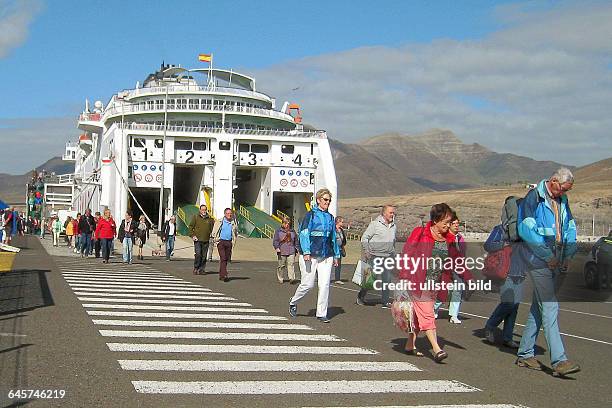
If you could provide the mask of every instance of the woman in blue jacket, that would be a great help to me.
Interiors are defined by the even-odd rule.
[[[301,282],[289,304],[289,312],[292,317],[297,317],[297,304],[314,286],[315,279],[318,274],[318,283],[319,287],[316,316],[321,322],[330,323],[327,315],[330,281],[332,266],[337,266],[340,258],[340,249],[336,240],[336,232],[334,216],[328,212],[331,199],[331,192],[327,189],[321,189],[316,194],[317,204],[306,215],[300,227],[299,237],[301,252],[299,259],[301,271]]]

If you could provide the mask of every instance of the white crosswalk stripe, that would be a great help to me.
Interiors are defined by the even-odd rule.
[[[224,320],[256,320],[279,321],[286,321],[287,317],[265,315],[261,316],[257,315],[221,314],[186,313],[169,313],[147,312],[133,312],[97,310],[87,310],[87,313],[92,316],[130,317],[136,317],[179,319],[201,319]]]
[[[206,293],[206,295],[178,295],[156,294],[150,294],[128,293],[123,292],[119,293],[105,293],[91,292],[83,290],[84,291],[74,291],[77,296],[111,297],[118,298],[124,297],[132,299],[146,299],[150,298],[155,299],[192,299],[213,300],[218,301],[223,300],[230,301],[236,299],[232,297],[212,295],[211,293]]]
[[[79,300],[89,302],[101,302],[124,303],[135,303],[158,304],[185,304],[198,305],[221,306],[227,305],[230,306],[252,306],[251,304],[244,302],[207,301],[187,300],[159,299],[144,299],[122,298],[115,298],[97,297],[95,295],[82,296],[78,297]]]
[[[135,391],[144,394],[171,394],[222,396],[245,396],[242,406],[251,404],[248,396],[354,394],[356,399],[343,401],[372,401],[389,394],[431,394],[478,393],[478,388],[453,380],[438,380],[420,376],[421,370],[411,362],[391,361],[378,351],[352,345],[342,338],[332,334],[318,334],[313,327],[291,321],[285,316],[273,316],[266,310],[158,270],[147,265],[111,263],[104,266],[90,265],[87,259],[63,259],[58,261],[64,278],[79,300],[101,336],[107,340],[107,348],[117,356],[120,368],[131,374],[131,381]],[[435,405],[440,408],[520,408],[509,404],[461,404]],[[231,381],[221,380],[212,381],[209,373],[233,373]],[[268,380],[261,379],[256,373],[277,374]],[[349,378],[333,377],[333,373],[349,373]],[[419,405],[405,408],[433,408],[434,405]]]
[[[169,331],[149,331],[127,330],[99,330],[101,335],[107,337],[145,338],[165,338],[190,339],[251,340],[297,341],[320,341],[343,342],[345,340],[333,335],[320,335],[304,334],[282,333],[252,333],[238,332],[234,333],[230,332],[197,332],[181,331],[177,332]]]
[[[166,305],[162,306],[158,305],[135,305],[129,304],[125,305],[115,304],[93,303],[86,303],[82,305],[84,308],[107,309],[139,310],[161,310],[165,311],[169,310],[203,312],[225,312],[248,313],[268,313],[266,309],[248,308],[220,307],[209,307],[185,306]]]
[[[282,346],[256,345],[208,344],[155,344],[133,343],[106,343],[111,351],[145,352],[162,353],[229,353],[252,354],[324,354],[328,355],[341,354],[349,355],[354,354],[379,354],[375,351],[356,347],[344,347],[338,346],[332,347],[320,346],[316,347],[306,346]]]
[[[436,380],[408,380],[404,381],[384,380],[376,381],[364,380],[362,381],[251,381],[217,382],[201,381],[195,382],[157,381],[133,381],[134,386],[138,392],[147,393],[190,394],[225,395],[247,395],[258,394],[269,395],[292,394],[359,394],[382,393],[446,393],[450,392],[457,393],[481,391],[476,388],[456,381]]]
[[[268,372],[281,371],[281,372],[302,371],[358,371],[369,372],[422,371],[413,365],[405,362],[374,362],[352,361],[262,361],[255,360],[241,361],[221,361],[217,360],[211,361],[177,360],[118,360],[121,367],[126,370],[141,371],[207,371]]]
[[[127,320],[93,319],[93,323],[98,325],[115,326],[153,327],[172,327],[176,328],[180,327],[199,328],[217,328],[240,329],[284,330],[315,330],[307,325],[274,323],[275,324],[260,323],[226,322],[212,322],[190,321],[160,321],[138,320]]]

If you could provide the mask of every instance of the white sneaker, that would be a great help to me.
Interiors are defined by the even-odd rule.
[[[436,312],[434,312],[434,318],[437,319],[438,317],[438,313]]]
[[[456,317],[455,316],[451,316],[449,320],[450,323],[455,324],[462,324],[462,321]]]

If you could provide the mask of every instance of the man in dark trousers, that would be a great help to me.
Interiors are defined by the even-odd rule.
[[[199,214],[194,216],[189,226],[189,234],[192,238],[194,242],[194,248],[195,252],[194,259],[194,266],[193,275],[204,274],[206,262],[206,256],[208,252],[208,247],[214,224],[214,221],[208,214],[206,205],[200,205]]]
[[[92,248],[92,235],[96,228],[96,222],[94,218],[91,214],[91,210],[87,209],[84,215],[79,219],[78,229],[81,235],[80,244],[82,245],[79,249],[81,253],[81,257],[88,257],[91,252]]]
[[[218,229],[213,234],[217,243],[217,247],[219,254],[220,261],[219,272],[219,280],[222,280],[227,283],[229,280],[227,269],[227,264],[231,259],[233,246],[235,245],[237,234],[237,227],[233,217],[233,211],[229,208],[224,209],[224,217],[218,225]]]

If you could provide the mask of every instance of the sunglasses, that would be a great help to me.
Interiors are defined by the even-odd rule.
[[[331,198],[321,198],[322,201],[327,202],[331,202]]]

